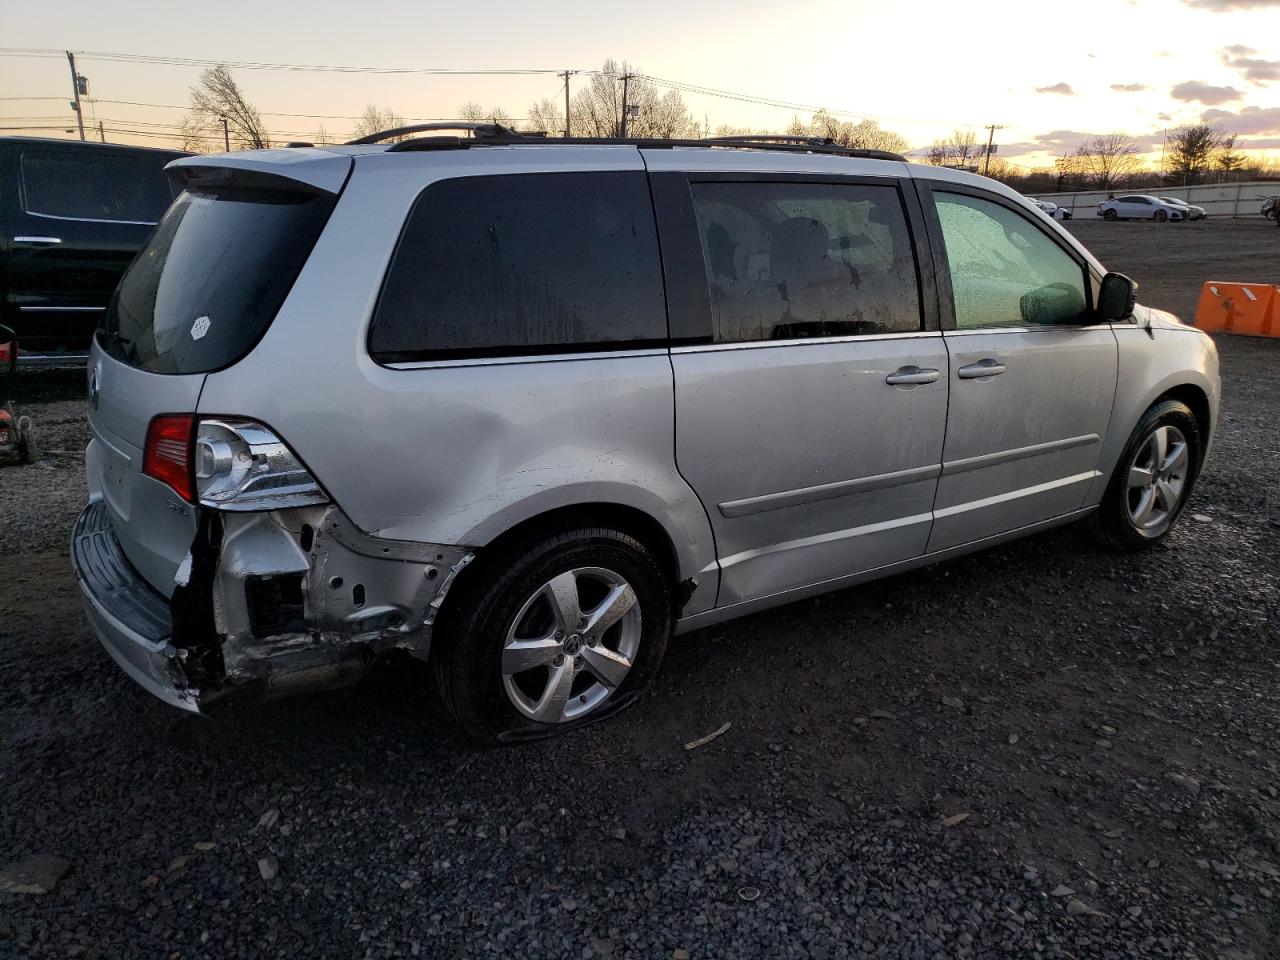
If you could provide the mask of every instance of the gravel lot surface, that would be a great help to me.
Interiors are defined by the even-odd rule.
[[[81,375],[26,377],[20,387],[42,432],[45,460],[31,467],[0,466],[0,891],[0,957],[762,957],[1277,958],[1280,944],[1280,341],[1220,338],[1227,402],[1212,460],[1185,520],[1163,547],[1141,556],[1115,556],[1072,528],[705,631],[674,642],[654,694],[618,718],[565,739],[479,753],[454,738],[421,672],[386,669],[350,691],[190,718],[153,701],[110,663],[86,627],[67,557],[66,535],[84,497],[80,455],[86,436]],[[1143,301],[1191,315],[1200,279],[1279,280],[1280,235],[1260,223],[1110,224],[1077,221],[1072,226],[1109,266],[1138,278]],[[692,752],[682,745],[729,722],[728,732]]]

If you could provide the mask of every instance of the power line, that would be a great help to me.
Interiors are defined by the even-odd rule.
[[[488,75],[554,75],[560,73],[558,69],[522,68],[492,68],[488,69],[409,67],[378,67],[320,64],[296,64],[244,61],[218,60],[93,51],[71,51],[82,59],[104,62],[126,62],[162,65],[208,67],[223,65],[231,68],[249,70],[388,74],[409,74],[475,76]],[[65,56],[65,52],[39,48],[0,48],[0,56],[46,58],[54,55]]]

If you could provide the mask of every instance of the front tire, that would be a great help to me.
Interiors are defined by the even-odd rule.
[[[649,686],[663,658],[674,614],[670,578],[651,551],[636,538],[616,529],[592,526],[525,540],[496,556],[483,558],[448,604],[449,613],[441,620],[433,661],[440,692],[453,717],[470,736],[485,743],[537,738],[568,731],[608,716],[634,701]]]
[[[1165,222],[1168,218],[1168,213],[1163,210],[1158,210],[1153,214],[1153,219],[1157,222]]]
[[[1103,212],[1103,219],[1109,221],[1115,221],[1117,218],[1117,212],[1113,209],[1109,209]]]
[[[1133,432],[1118,463],[1099,508],[1091,519],[1095,534],[1107,545],[1117,550],[1132,551],[1150,548],[1166,537],[1182,513],[1195,485],[1203,454],[1202,433],[1194,414],[1184,403],[1171,399],[1158,402],[1146,412]]]

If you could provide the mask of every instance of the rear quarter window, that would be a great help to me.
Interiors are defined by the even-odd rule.
[[[644,173],[622,172],[528,174],[450,179],[430,185],[414,203],[387,274],[371,326],[369,345],[371,355],[381,362],[550,353],[633,347],[666,340],[665,304],[653,210]]]

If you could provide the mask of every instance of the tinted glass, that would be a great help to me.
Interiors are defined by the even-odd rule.
[[[665,303],[652,206],[644,173],[539,174],[466,178],[442,181],[427,188],[415,203],[392,261],[371,327],[370,352],[384,362],[450,357],[511,355],[596,349],[664,340],[666,335]]]
[[[196,373],[220,369],[238,360],[260,339],[283,302],[331,212],[335,197],[277,191],[229,189],[218,192],[185,192],[180,195],[122,279],[98,335],[100,344],[112,355],[139,368],[158,373]]]
[[[918,278],[911,241],[898,191],[893,186],[729,182],[692,184],[693,200],[711,291],[715,341],[731,342],[878,334],[920,330],[921,324]]]
[[[966,329],[1037,324],[1050,325],[1082,322],[1087,309],[1084,267],[1026,218],[999,204],[972,196],[934,191],[934,196],[945,242],[955,306],[957,328]]]
[[[90,150],[85,152],[23,151],[21,165],[26,212],[67,218],[155,223],[173,199],[163,167],[173,157],[168,155],[110,154]]]

